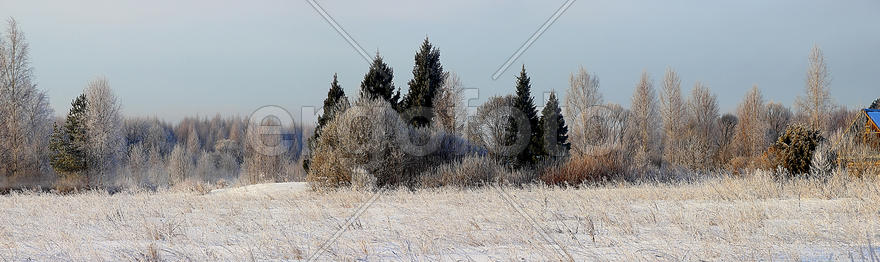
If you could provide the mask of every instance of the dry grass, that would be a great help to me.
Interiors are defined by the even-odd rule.
[[[550,167],[543,171],[540,180],[546,184],[551,185],[569,185],[578,186],[585,183],[588,184],[595,183],[617,178],[621,178],[627,171],[623,164],[623,158],[622,153],[615,151],[606,154],[593,156],[576,156],[569,160]]]
[[[869,260],[880,253],[880,183],[877,179],[831,178],[827,181],[811,180],[774,181],[771,175],[760,173],[741,177],[719,177],[689,184],[620,184],[573,189],[536,186],[502,189],[541,229],[577,260],[851,260]],[[244,260],[305,259],[336,231],[357,208],[372,196],[372,192],[341,189],[318,193],[310,191],[260,195],[226,193],[202,195],[190,192],[126,193],[111,195],[95,192],[71,195],[20,193],[0,196],[0,260]],[[493,186],[475,189],[442,188],[413,191],[402,189],[382,194],[322,256],[321,260],[561,260],[560,256]]]

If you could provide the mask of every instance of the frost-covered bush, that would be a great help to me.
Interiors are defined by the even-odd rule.
[[[340,114],[323,129],[311,161],[309,172],[306,178],[314,187],[331,187],[349,185],[354,171],[359,169],[375,177],[377,186],[395,185],[407,179],[404,168],[405,154],[397,140],[398,135],[408,131],[400,117],[387,101],[378,99],[372,100],[360,99],[353,106]]]
[[[362,99],[340,114],[324,127],[313,152],[307,180],[315,187],[329,187],[352,185],[352,175],[356,172],[368,173],[373,179],[357,179],[361,181],[374,181],[376,187],[395,186],[414,186],[420,174],[438,165],[455,160],[466,154],[481,153],[480,149],[462,138],[435,127],[416,128],[406,124],[388,102],[381,100],[370,100]]]
[[[418,185],[422,187],[456,186],[459,187],[473,187],[482,186],[493,183],[497,183],[519,185],[525,183],[532,182],[528,172],[520,170],[511,170],[506,168],[504,164],[495,159],[483,156],[472,155],[463,158],[459,161],[456,161],[440,165],[425,173],[420,177]]]

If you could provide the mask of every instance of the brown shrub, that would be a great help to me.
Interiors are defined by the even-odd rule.
[[[612,179],[621,178],[626,172],[626,166],[622,164],[623,154],[617,151],[613,151],[603,155],[593,156],[578,156],[558,165],[549,167],[543,171],[540,180],[549,185],[572,185],[576,186],[586,183],[594,183]]]

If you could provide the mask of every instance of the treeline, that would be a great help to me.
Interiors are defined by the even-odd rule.
[[[493,97],[470,114],[464,101],[462,83],[456,74],[443,69],[439,51],[426,38],[414,57],[414,66],[406,90],[394,86],[394,72],[377,53],[363,78],[358,93],[349,99],[334,74],[322,110],[313,132],[300,126],[283,126],[281,134],[270,135],[262,129],[280,125],[270,120],[254,124],[242,117],[191,117],[173,124],[154,118],[125,118],[121,113],[121,106],[107,79],[101,77],[89,82],[64,118],[55,119],[45,92],[36,87],[28,55],[28,44],[14,19],[0,41],[0,141],[0,187],[36,186],[59,189],[136,187],[153,189],[180,185],[277,182],[306,179],[316,187],[357,186],[474,186],[489,183],[539,183],[576,185],[613,179],[636,180],[689,179],[705,173],[739,173],[758,168],[789,175],[829,173],[839,168],[834,155],[860,147],[844,134],[858,110],[835,105],[830,96],[830,75],[820,49],[814,48],[810,55],[804,95],[799,96],[794,111],[784,105],[766,100],[757,86],[750,89],[734,113],[724,114],[718,108],[717,98],[705,83],[697,82],[686,92],[677,72],[669,67],[657,87],[648,72],[643,73],[634,89],[630,109],[604,100],[598,76],[582,68],[572,74],[565,95],[553,92],[541,109],[532,96],[531,78],[523,65],[509,95]],[[267,152],[254,145],[280,145],[283,150]]]
[[[171,187],[182,184],[213,183],[248,183],[288,181],[304,177],[299,161],[303,145],[301,127],[284,127],[286,151],[282,154],[266,155],[247,147],[248,139],[268,140],[259,131],[266,123],[249,124],[247,119],[240,117],[192,117],[173,124],[154,118],[125,118],[121,112],[121,105],[106,78],[98,78],[88,83],[80,96],[73,99],[71,109],[65,116],[56,120],[45,91],[37,88],[30,63],[28,43],[15,20],[10,18],[7,30],[0,41],[0,118],[0,188],[5,190],[26,187],[56,188],[63,190],[94,188],[114,189],[124,187],[147,188]],[[277,141],[280,137],[268,137]]]
[[[830,174],[843,168],[834,156],[843,151],[849,153],[857,146],[863,151],[875,150],[856,143],[853,135],[846,133],[860,111],[835,104],[830,95],[830,75],[821,50],[815,46],[809,56],[805,92],[797,98],[794,111],[785,105],[766,100],[757,85],[751,88],[732,114],[719,111],[717,97],[706,84],[697,81],[686,94],[677,71],[667,68],[658,87],[647,72],[643,72],[633,92],[630,109],[603,100],[597,76],[582,68],[570,75],[570,86],[561,102],[554,91],[542,110],[537,109],[531,93],[531,82],[524,65],[516,80],[511,95],[490,98],[471,115],[467,115],[461,95],[461,83],[455,74],[443,71],[437,49],[426,39],[416,56],[408,93],[401,97],[401,90],[392,86],[393,70],[377,55],[360,85],[360,91],[353,103],[343,92],[334,76],[316,131],[308,143],[307,178],[316,187],[334,187],[354,184],[379,186],[400,185],[412,187],[446,185],[473,185],[498,182],[525,183],[540,181],[550,184],[577,184],[618,179],[633,181],[687,179],[710,173],[743,173],[757,169],[771,170],[783,177]]]

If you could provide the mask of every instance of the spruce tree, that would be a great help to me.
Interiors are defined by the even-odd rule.
[[[309,154],[312,154],[315,147],[324,127],[332,120],[336,117],[336,115],[347,108],[349,104],[347,97],[338,82],[337,74],[334,74],[327,96],[323,103],[323,113],[319,118],[312,137],[306,142],[309,149]],[[308,172],[310,163],[310,156],[307,156],[303,162],[303,167],[306,172]]]
[[[543,152],[550,158],[561,157],[567,156],[570,148],[570,143],[567,142],[568,137],[567,133],[568,129],[565,123],[559,103],[557,98],[555,92],[551,92],[549,99],[544,108],[539,122],[542,129],[543,136],[543,140],[542,140],[544,148]]]
[[[517,135],[529,135],[530,137],[528,146],[517,155],[517,164],[520,166],[526,166],[534,163],[543,155],[542,134],[542,130],[538,125],[539,120],[537,114],[536,106],[534,104],[534,100],[531,94],[531,88],[530,79],[527,74],[524,65],[520,74],[517,78],[516,93],[514,108],[523,113],[530,128],[530,133],[525,134],[521,133],[526,130],[517,130]]]
[[[393,69],[388,66],[383,60],[381,56],[377,53],[373,61],[360,86],[360,98],[373,99],[381,98],[389,102],[392,106],[394,108],[399,111],[399,106],[400,94],[399,90],[395,92],[395,88],[393,82]]]
[[[87,170],[87,164],[86,146],[87,140],[85,121],[87,106],[86,96],[83,94],[76,98],[72,103],[72,107],[68,114],[63,128],[59,129],[56,124],[50,140],[50,149],[52,152],[51,165],[58,173],[67,174],[74,174]]]
[[[443,84],[445,77],[442,66],[440,62],[440,54],[439,50],[432,46],[426,37],[420,49],[415,55],[414,59],[413,78],[408,82],[409,90],[403,101],[401,108],[406,109],[417,107],[432,108],[435,94],[440,89]],[[428,126],[432,117],[432,110],[426,110],[427,116],[421,116],[410,121],[414,126]]]

